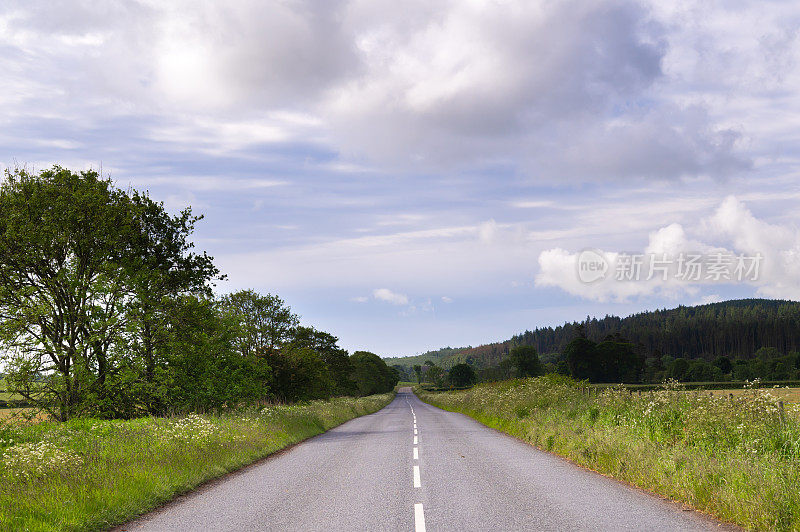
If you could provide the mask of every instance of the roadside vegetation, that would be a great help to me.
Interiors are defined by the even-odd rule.
[[[96,530],[119,524],[205,482],[356,417],[377,411],[391,401],[393,393],[360,398],[343,397],[291,405],[272,405],[218,415],[191,414],[179,417],[146,417],[130,420],[106,420],[77,418],[64,422],[0,423],[0,530]]]
[[[374,354],[362,350],[351,355],[339,346],[337,337],[304,324],[279,296],[244,290],[219,296],[214,293],[215,283],[225,278],[209,255],[196,249],[191,239],[196,225],[203,219],[188,208],[173,215],[145,192],[119,188],[93,171],[77,173],[57,166],[34,174],[23,169],[8,170],[0,187],[0,360],[4,406],[29,406],[31,415],[45,414],[54,420],[65,421],[76,418],[129,419],[144,416],[170,416],[194,412],[217,412],[265,402],[295,402],[342,396],[364,396],[391,391],[399,376]]]
[[[444,409],[463,413],[485,424],[567,458],[579,464],[665,496],[685,502],[696,508],[751,529],[800,530],[800,404],[781,405],[776,393],[752,386],[733,396],[699,390],[687,391],[674,381],[655,391],[632,392],[622,386],[593,391],[585,382],[578,382],[564,376],[551,374],[543,377],[480,384],[468,390],[443,392],[416,391],[422,400]]]
[[[0,460],[0,528],[7,530],[75,530],[103,528],[126,520],[208,480],[359,415],[374,412],[389,402],[399,375],[372,352],[342,350],[335,336],[305,324],[278,295],[246,290],[221,295],[214,293],[215,283],[225,278],[207,253],[195,250],[191,237],[201,219],[188,208],[173,215],[145,192],[119,188],[93,171],[77,173],[57,166],[37,173],[20,169],[8,170],[0,187],[0,369]]]

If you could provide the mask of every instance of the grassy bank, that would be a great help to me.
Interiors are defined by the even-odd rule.
[[[421,399],[441,408],[466,414],[485,424],[568,458],[579,464],[686,503],[724,519],[754,529],[800,530],[800,422],[797,405],[787,405],[783,413],[779,412],[778,401],[768,390],[752,389],[733,397],[697,391],[686,391],[677,386],[668,386],[660,390],[632,394],[621,388],[603,390],[599,395],[586,395],[583,389],[568,379],[550,376],[541,378],[480,385],[465,391],[434,393],[417,390]]]
[[[213,478],[241,467],[291,444],[313,436],[355,417],[377,411],[391,401],[393,393],[357,399],[343,398],[290,406],[273,406],[251,412],[216,416],[192,415],[180,418],[145,418],[127,421],[74,420],[64,423],[0,424],[0,529],[5,530],[78,530],[101,529],[123,522]]]

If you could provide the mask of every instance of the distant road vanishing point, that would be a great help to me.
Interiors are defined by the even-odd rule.
[[[351,421],[180,498],[155,511],[121,527],[116,530],[139,531],[413,531],[641,530],[645,531],[735,529],[701,514],[582,468],[484,426],[463,415],[448,412],[423,403],[404,387],[391,404],[378,412]]]

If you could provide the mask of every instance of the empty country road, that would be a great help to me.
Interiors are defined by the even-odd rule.
[[[386,531],[591,530],[704,530],[729,528],[695,511],[683,511],[679,506],[577,466],[486,427],[460,414],[447,412],[421,402],[405,387],[390,405],[376,413],[358,418],[200,489],[117,529],[126,531],[247,530],[294,531]]]

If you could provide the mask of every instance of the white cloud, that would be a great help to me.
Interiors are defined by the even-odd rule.
[[[453,299],[447,296],[442,296],[441,299],[441,301],[445,303],[449,303],[453,302]]]
[[[621,262],[623,254],[618,252],[599,252],[610,267],[607,275],[595,282],[582,282],[578,272],[579,253],[572,253],[561,248],[546,249],[539,256],[540,270],[536,277],[536,285],[558,287],[571,294],[599,301],[625,301],[633,297],[657,294],[669,297],[696,293],[701,286],[738,282],[754,286],[760,294],[771,297],[800,299],[800,230],[796,227],[786,227],[767,223],[755,217],[739,200],[732,196],[725,199],[711,216],[699,221],[696,225],[704,239],[715,239],[705,242],[689,238],[682,225],[674,223],[650,233],[647,246],[639,254],[644,255],[639,280],[619,280],[615,270]],[[709,262],[718,254],[733,256],[731,268],[735,268],[739,255],[746,258],[744,265],[747,269],[756,266],[753,257],[761,256],[757,261],[758,273],[745,271],[741,278],[713,278],[706,269],[699,279],[682,280],[676,262],[682,253],[686,257],[699,253]],[[659,267],[668,263],[668,271],[665,281]]]
[[[395,305],[406,305],[410,302],[406,295],[394,292],[386,288],[381,288],[373,290],[373,297],[377,300],[383,301]]]
[[[717,105],[715,97],[741,85],[737,65],[714,48],[714,57],[726,72],[716,78],[729,84],[699,98],[674,92],[687,78],[690,51],[676,35],[693,42],[677,22],[686,16],[679,11],[618,0],[573,1],[545,3],[516,0],[504,2],[414,2],[401,8],[389,0],[353,0],[223,4],[185,1],[106,5],[103,9],[76,4],[52,5],[13,1],[0,15],[3,24],[0,96],[14,125],[31,111],[90,127],[112,116],[160,117],[144,125],[147,138],[219,155],[256,145],[311,141],[339,154],[329,167],[405,170],[457,170],[502,164],[530,179],[587,181],[637,177],[664,179],[707,174],[725,177],[748,170],[751,158],[742,150],[749,139],[740,124],[706,112]],[[774,64],[760,78],[782,71],[792,58],[784,52],[795,44],[785,24],[783,32],[770,30],[760,48],[746,50],[751,63],[760,49]],[[732,24],[718,5],[712,13]],[[759,28],[768,29],[773,19],[760,18]],[[692,26],[698,36],[709,30]],[[693,58],[708,71],[707,61]]]
[[[490,243],[496,239],[498,231],[498,225],[494,219],[492,219],[487,221],[480,224],[478,228],[478,235],[480,240],[485,243]]]
[[[730,242],[735,249],[751,254],[760,253],[764,255],[761,281],[757,282],[759,293],[770,297],[800,299],[800,230],[795,226],[790,227],[767,223],[755,217],[745,205],[734,197],[726,198],[713,216],[702,225],[711,234]]]
[[[694,303],[696,305],[703,305],[722,301],[721,295],[717,294],[710,294],[708,295],[702,296],[700,300]]]

